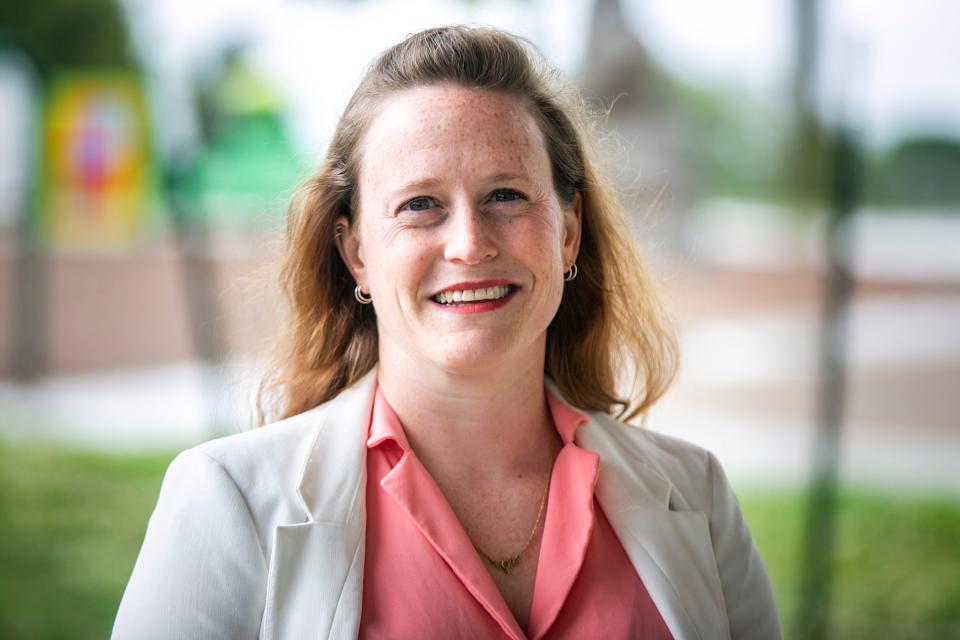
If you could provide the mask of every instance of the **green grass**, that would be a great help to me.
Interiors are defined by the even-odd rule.
[[[834,593],[830,606],[830,637],[841,639],[933,639],[960,638],[960,500],[957,496],[890,493],[862,487],[844,490],[840,495],[836,535]],[[804,521],[803,495],[798,491],[766,493],[740,489],[742,507],[766,563],[776,592],[786,636],[792,638],[798,612],[801,543]]]
[[[48,445],[0,442],[0,638],[107,638],[126,581],[129,576],[166,467],[174,453],[128,456],[73,451]],[[835,586],[831,614],[831,637],[845,639],[893,639],[960,638],[960,498],[930,495],[896,495],[863,488],[845,491],[841,496]],[[743,508],[771,574],[788,638],[796,618],[803,496],[796,489],[765,492],[739,487]]]
[[[118,456],[66,450],[40,444],[0,443],[0,627],[0,638],[107,638],[126,581],[129,576],[157,495],[163,472],[174,455]]]

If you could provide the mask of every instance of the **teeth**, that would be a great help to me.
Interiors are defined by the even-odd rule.
[[[433,297],[438,303],[447,304],[466,303],[473,302],[493,300],[502,298],[508,294],[510,290],[510,286],[496,286],[471,290],[465,290],[445,291],[437,294]]]

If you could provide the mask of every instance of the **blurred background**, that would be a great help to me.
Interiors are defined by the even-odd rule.
[[[254,426],[253,394],[284,313],[275,281],[289,196],[322,156],[340,111],[371,57],[412,31],[444,23],[487,23],[527,36],[584,91],[609,130],[602,146],[682,333],[683,365],[677,386],[648,416],[648,427],[687,438],[716,452],[730,475],[770,571],[788,638],[960,638],[960,142],[959,5],[948,0],[902,3],[859,0],[731,0],[715,3],[674,0],[204,0],[6,0],[0,7],[0,635],[7,638],[106,637],[168,462],[183,447]]]

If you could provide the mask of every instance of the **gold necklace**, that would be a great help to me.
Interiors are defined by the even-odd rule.
[[[539,505],[536,521],[530,534],[526,542],[521,549],[516,555],[498,560],[491,557],[482,550],[475,543],[474,546],[478,553],[489,563],[504,573],[509,575],[512,569],[519,565],[521,557],[532,542],[540,526],[549,490],[554,460],[551,459],[550,466],[548,470],[547,477]]]

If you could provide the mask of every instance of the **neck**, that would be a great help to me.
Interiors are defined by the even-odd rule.
[[[391,358],[389,354],[381,351],[378,381],[381,391],[400,420],[413,450],[427,469],[435,475],[466,474],[476,477],[495,479],[542,472],[560,445],[547,407],[544,389],[543,358],[531,358],[479,372],[457,373],[430,366],[410,366],[409,360]]]

